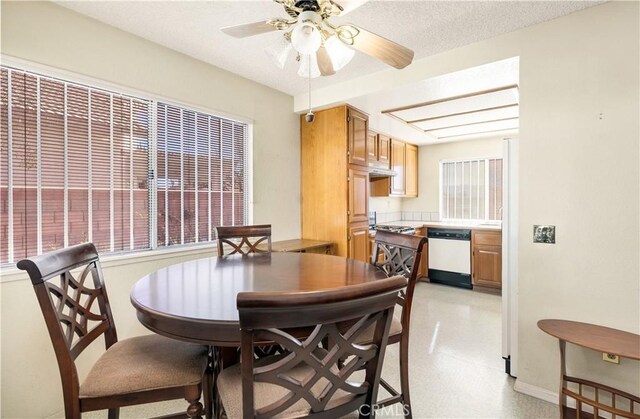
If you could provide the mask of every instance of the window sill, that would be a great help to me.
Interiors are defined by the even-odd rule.
[[[179,257],[195,255],[201,253],[205,253],[213,256],[217,256],[217,244],[215,242],[204,244],[171,246],[167,248],[141,251],[121,254],[101,256],[100,258],[102,269],[117,267],[163,259],[170,257]],[[0,268],[0,283],[28,280],[28,275],[14,265],[10,265]]]

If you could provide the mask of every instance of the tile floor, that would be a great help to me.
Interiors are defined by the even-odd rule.
[[[427,283],[417,283],[412,316],[410,351],[412,399],[414,418],[558,418],[557,406],[513,391],[514,379],[504,373],[504,362],[501,358],[501,296]],[[175,401],[121,409],[121,418],[138,418],[156,416],[186,409],[185,402]],[[397,344],[387,350],[383,375],[392,385],[399,385]],[[106,417],[105,411],[82,415],[86,418]],[[389,410],[377,417],[399,417]]]

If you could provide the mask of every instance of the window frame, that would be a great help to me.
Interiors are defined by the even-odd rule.
[[[485,182],[484,186],[485,198],[486,203],[489,197],[489,180],[490,176],[489,171],[489,160],[496,159],[502,160],[504,168],[504,156],[497,156],[480,157],[469,157],[450,159],[443,159],[439,161],[438,175],[439,177],[439,186],[438,195],[440,219],[443,221],[460,221],[472,223],[498,223],[503,220],[495,220],[487,218],[489,211],[489,204],[485,205],[485,218],[480,219],[450,218],[444,218],[444,201],[443,197],[444,187],[444,165],[448,163],[457,163],[471,161],[485,161]],[[503,178],[502,186],[504,190],[504,176]]]
[[[132,258],[174,253],[182,251],[186,253],[195,253],[215,246],[215,241],[180,244],[158,247],[157,238],[157,174],[157,106],[159,102],[246,125],[246,174],[245,187],[247,224],[253,223],[253,119],[210,108],[173,98],[133,88],[109,81],[6,55],[0,53],[0,61],[4,67],[14,70],[33,73],[41,76],[75,84],[91,89],[107,91],[133,97],[142,100],[149,101],[150,122],[149,133],[149,166],[153,172],[154,179],[149,188],[150,199],[149,206],[150,227],[149,236],[149,248],[105,253],[103,258],[117,265],[120,259],[126,264]],[[17,272],[16,261],[0,264],[0,283],[5,282],[4,276]],[[10,222],[9,229],[13,228]],[[8,197],[8,202],[13,198]]]

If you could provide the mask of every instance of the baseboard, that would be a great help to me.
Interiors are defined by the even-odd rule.
[[[557,405],[559,398],[558,393],[544,389],[540,387],[524,382],[520,379],[516,379],[514,387],[514,390],[527,395],[549,402]]]

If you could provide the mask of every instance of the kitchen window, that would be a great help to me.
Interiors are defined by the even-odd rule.
[[[247,224],[247,125],[185,108],[1,66],[0,75],[0,264],[13,263],[23,258],[87,241],[93,242],[101,253],[129,252],[168,246],[211,241],[215,225]]]
[[[491,158],[487,159],[476,159],[452,161],[443,161],[440,165],[440,212],[442,220],[498,221],[502,219],[502,171],[503,167],[501,158]]]

